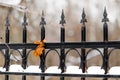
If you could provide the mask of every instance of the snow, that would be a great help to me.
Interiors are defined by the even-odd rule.
[[[32,73],[30,72],[35,73],[41,73],[41,69],[39,69],[39,66],[32,65],[28,67],[23,71],[25,72],[29,72]]]
[[[66,72],[64,73],[75,74],[82,74],[82,69],[79,69],[79,66],[67,66]]]
[[[23,72],[24,70],[21,65],[16,64],[12,64],[11,66],[10,64],[9,72]]]
[[[37,73],[41,73],[41,69],[39,69],[39,66],[32,65],[28,67],[25,69],[23,69],[21,65],[16,64],[12,64],[11,66],[10,64],[9,72],[28,72]]]
[[[108,73],[109,74],[116,75],[120,75],[120,66],[115,66],[111,68],[110,69]]]
[[[74,74],[72,73],[77,74],[81,74],[82,72],[81,68],[80,70],[78,66],[67,66],[66,71],[64,73]],[[48,68],[45,72],[46,73],[61,73],[61,70],[57,67],[59,66],[52,66]]]
[[[12,64],[11,66],[10,64],[9,72],[22,72],[37,73],[41,73],[41,68],[40,70],[39,66],[33,65],[30,66],[25,69],[22,68],[21,65],[16,64]],[[95,75],[99,74],[103,74],[106,72],[102,69],[101,68],[100,66],[90,66],[89,68],[88,66],[87,72],[84,73],[87,74],[97,74]],[[63,73],[68,74],[83,74],[82,71],[83,70],[78,67],[80,66],[67,66],[66,69],[67,70]],[[50,66],[52,67],[48,67],[45,72],[46,73],[61,73],[61,69],[58,68],[58,66]],[[120,75],[120,66],[115,66],[111,68],[110,69],[109,71],[108,74],[113,75]],[[1,67],[0,66],[0,71],[3,72],[7,71],[6,70],[5,68]]]
[[[41,69],[39,69],[39,66],[32,65],[28,67],[24,70],[21,66],[22,65],[14,64],[12,65],[10,65],[9,73],[10,72],[28,72],[37,73],[41,73]],[[79,68],[79,66],[67,66],[66,69],[67,70],[63,73],[74,74],[82,74],[82,69]],[[87,71],[88,74],[104,74],[105,71],[103,69],[102,70],[100,66],[92,66],[88,68]],[[61,69],[58,68],[58,66],[50,66],[52,67],[48,67],[45,72],[46,73],[61,73]],[[110,71],[109,73],[113,73],[113,71],[118,69],[118,72],[120,72],[120,67],[113,67]],[[0,70],[1,71],[5,71],[5,69],[1,67]]]
[[[59,66],[52,66],[48,68],[47,69],[45,72],[46,73],[61,73],[61,70],[57,67]]]
[[[8,71],[13,72],[28,72],[37,73],[41,73],[41,69],[39,69],[39,66],[32,65],[28,67],[24,70],[21,66],[21,65],[14,64],[10,66],[10,70]],[[82,74],[82,69],[79,69],[79,66],[67,66],[66,69],[67,70],[63,73],[74,74]],[[90,74],[104,74],[104,70],[100,68],[102,67],[99,66],[92,66],[88,68],[87,73]],[[48,67],[45,72],[46,73],[61,73],[61,69],[58,68],[58,66],[50,66],[52,67]],[[120,67],[119,68],[120,70]]]
[[[79,68],[79,66],[68,66],[67,65],[66,70],[63,74],[93,74],[95,75],[104,74],[105,71],[103,69],[102,70],[100,66],[92,66],[88,67],[87,72],[83,73],[82,73],[82,69]],[[22,68],[21,65],[16,64],[12,64],[11,66],[10,64],[10,68],[9,72],[20,72],[35,73],[41,73],[41,69],[39,69],[39,66],[35,65],[31,65],[29,66],[25,69]],[[61,69],[58,68],[58,66],[50,66],[52,67],[48,67],[45,72],[46,73],[52,73],[56,74],[59,73],[60,74],[61,73]],[[108,75],[120,75],[120,66],[116,66],[112,67],[109,71]],[[5,68],[1,67],[0,66],[0,71],[3,72],[7,71],[6,70]],[[46,76],[46,80],[52,77],[50,76]]]
[[[1,67],[0,66],[0,70],[1,72],[5,72],[7,70],[5,68]]]
[[[103,69],[102,70],[100,66],[91,66],[87,69],[87,73],[90,74],[104,74],[105,72]]]

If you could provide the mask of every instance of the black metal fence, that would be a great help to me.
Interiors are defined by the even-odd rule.
[[[22,58],[22,62],[21,67],[22,65],[23,69],[26,69],[27,63],[28,54],[37,47],[37,45],[32,43],[27,43],[27,28],[26,26],[28,25],[27,20],[26,13],[24,14],[23,23],[23,43],[9,43],[9,35],[10,37],[9,30],[10,32],[9,27],[10,26],[8,17],[6,18],[6,22],[5,27],[6,25],[5,36],[5,43],[1,43],[0,45],[0,49],[4,56],[5,60],[4,66],[2,67],[6,68],[6,72],[0,72],[1,76],[3,73],[5,76],[5,80],[9,80],[9,75],[22,75],[22,80],[26,80],[26,76],[29,75],[37,76],[41,76],[41,80],[45,80],[45,77],[48,76],[56,76],[60,77],[60,80],[64,80],[66,76],[67,77],[80,77],[81,80],[85,80],[86,77],[92,77],[103,78],[103,80],[107,80],[109,78],[120,78],[120,75],[110,75],[106,73],[108,73],[109,65],[109,57],[113,50],[116,49],[120,49],[120,41],[108,41],[108,26],[107,22],[109,21],[107,17],[107,13],[106,9],[104,9],[103,18],[102,20],[103,24],[103,41],[99,42],[86,42],[86,25],[85,23],[87,22],[86,15],[84,9],[83,9],[81,22],[79,23],[82,23],[81,32],[81,41],[79,42],[65,42],[65,31],[64,24],[66,23],[64,14],[63,10],[62,13],[60,23],[62,27],[61,26],[60,42],[54,43],[45,43],[45,49],[49,49],[47,51],[43,51],[42,55],[40,57],[40,64],[39,66],[42,71],[42,73],[36,73],[18,72],[20,73],[14,72],[9,72],[10,60],[10,55],[13,53],[9,51],[11,50],[18,50]],[[101,67],[102,68],[105,70],[105,73],[100,75],[90,74],[64,74],[64,73],[66,69],[66,64],[65,62],[67,54],[71,51],[72,50],[76,51],[76,52],[79,56],[81,60],[80,65],[79,63],[79,68],[81,68],[83,73],[85,73],[86,72],[87,64],[86,58],[89,53],[93,50],[97,50],[100,54],[102,58],[102,62],[103,60]],[[56,53],[59,57],[59,64],[58,68],[62,69],[61,70],[61,73],[44,73],[46,69],[46,57],[49,53],[49,52],[53,50],[57,52]],[[42,13],[41,22],[40,21],[41,29],[41,40],[44,40],[45,38],[45,29],[46,21],[45,23],[44,13]],[[99,48],[103,48],[103,52],[100,51]],[[112,48],[111,51],[108,51],[109,48]],[[22,52],[19,51],[19,49],[22,49]],[[31,50],[27,52],[28,49],[30,49]],[[78,48],[81,49],[79,52]],[[68,49],[66,52],[65,49]],[[86,49],[89,49],[87,52]],[[59,49],[60,51],[56,50]],[[5,50],[5,52],[2,51]]]

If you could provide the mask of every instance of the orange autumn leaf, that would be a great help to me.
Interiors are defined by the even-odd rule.
[[[37,57],[41,55],[45,48],[44,47],[44,40],[42,41],[34,41],[34,44],[38,44],[38,45],[34,52],[34,55]]]

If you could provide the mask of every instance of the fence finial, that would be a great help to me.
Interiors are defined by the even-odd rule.
[[[22,25],[24,26],[28,25],[27,20],[26,13],[24,13],[24,16]]]
[[[83,7],[82,18],[80,23],[86,24],[84,23],[87,22],[86,16],[85,12]]]
[[[102,22],[109,22],[109,19],[107,17],[107,11],[105,6],[103,15],[104,19],[103,17]]]
[[[8,27],[10,26],[9,20],[7,15],[6,20],[5,26]]]
[[[46,25],[46,22],[44,16],[44,11],[42,11],[42,15],[40,25]]]
[[[62,10],[61,18],[60,23],[63,27],[65,23],[66,24],[64,12],[64,10]]]

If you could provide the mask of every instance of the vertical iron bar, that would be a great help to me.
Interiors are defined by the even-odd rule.
[[[61,44],[64,44],[65,40],[65,30],[64,25],[66,22],[64,18],[65,18],[63,9],[62,11],[60,24],[62,25],[61,28],[61,37],[60,38]],[[61,72],[62,74],[65,70],[65,51],[64,47],[61,46],[60,53],[61,54],[60,57],[60,66],[59,66],[61,70]],[[64,77],[60,77],[60,80],[64,80]]]
[[[26,13],[24,13],[23,24],[22,23],[23,27],[23,44],[26,43],[27,43],[27,30],[26,26],[28,25],[27,20]],[[22,54],[23,52],[22,57],[22,65],[23,69],[26,69],[27,62],[27,58],[26,54],[27,50],[24,48],[23,47],[23,51]],[[26,80],[26,76],[24,74],[22,77],[22,80]]]
[[[5,63],[4,68],[5,66],[7,72],[9,70],[10,58],[9,51],[9,47],[8,49],[5,49]],[[10,36],[9,29],[9,25],[10,27],[8,16],[6,18],[6,22],[5,27],[6,25],[5,37],[5,41],[7,45],[9,42],[9,34]],[[5,80],[9,80],[9,75],[5,75]]]
[[[103,40],[106,44],[108,41],[108,27],[107,22],[109,21],[107,17],[107,12],[105,7],[103,15],[104,19],[103,17],[102,22],[104,22],[103,27]],[[108,70],[108,50],[107,45],[104,49],[103,54],[104,54],[103,59],[103,67],[105,71],[105,74],[107,74]],[[106,78],[102,79],[105,80],[109,80]]]
[[[42,10],[42,15],[40,24],[41,26],[41,40],[42,42],[45,38],[45,29],[44,25],[46,25],[46,22],[44,16],[44,12]],[[43,73],[44,71],[45,73],[45,52],[44,50],[40,57],[40,67]],[[41,80],[45,80],[45,76],[41,76]]]
[[[82,43],[86,42],[86,25],[85,24],[87,21],[85,17],[86,15],[84,10],[83,8],[82,16],[82,20],[81,21],[82,25],[81,32],[81,41]],[[86,53],[85,55],[86,51],[84,47],[82,48],[81,49],[81,66],[80,67],[82,68],[82,72],[85,73],[86,67]],[[81,80],[85,80],[84,76],[82,79],[81,77]]]

